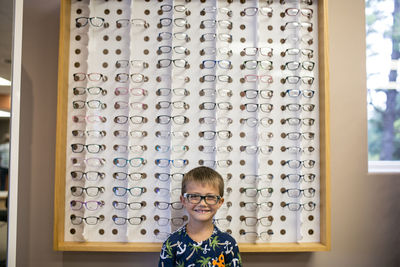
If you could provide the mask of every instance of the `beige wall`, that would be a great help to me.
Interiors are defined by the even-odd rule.
[[[331,98],[332,229],[332,248],[331,252],[305,253],[276,253],[254,254],[245,253],[243,256],[244,266],[316,267],[357,266],[367,267],[371,266],[400,266],[400,230],[398,221],[400,217],[400,175],[371,176],[367,174],[366,100],[365,81],[364,0],[330,0],[329,7]],[[67,267],[71,266],[102,267],[113,265],[114,267],[133,266],[155,266],[158,259],[157,253],[94,253],[56,252],[52,251],[54,165],[56,121],[57,61],[59,14],[59,1],[37,0],[25,0],[24,14],[22,91],[21,98],[21,126],[20,151],[17,267],[37,266],[42,267]]]

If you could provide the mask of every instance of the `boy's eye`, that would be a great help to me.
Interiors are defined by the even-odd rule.
[[[202,199],[208,204],[213,205],[217,204],[220,198],[219,196],[213,195],[207,195],[203,196],[198,194],[186,194],[186,196],[190,203],[195,204],[196,204],[200,203]]]
[[[196,194],[191,194],[193,195],[189,195],[189,198],[192,200],[198,200],[202,197],[201,196]]]

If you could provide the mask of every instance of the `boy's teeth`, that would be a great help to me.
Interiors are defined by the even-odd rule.
[[[208,212],[208,210],[195,210],[198,212],[203,213]]]

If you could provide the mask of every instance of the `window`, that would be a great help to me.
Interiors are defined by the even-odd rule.
[[[367,56],[368,124],[368,150],[369,172],[400,172],[400,81],[398,74],[400,67],[400,0],[366,0],[366,28]]]

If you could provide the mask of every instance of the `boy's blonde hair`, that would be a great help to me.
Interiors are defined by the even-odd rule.
[[[222,198],[223,197],[224,191],[224,182],[222,176],[217,172],[209,167],[201,166],[202,167],[197,167],[191,170],[185,174],[183,179],[182,182],[182,186],[181,191],[182,195],[187,192],[186,191],[186,187],[189,182],[194,182],[202,184],[206,184],[214,186],[218,188],[219,194]]]

